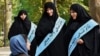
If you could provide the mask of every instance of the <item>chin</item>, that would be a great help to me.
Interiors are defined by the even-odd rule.
[[[76,20],[76,18],[73,18],[73,20]]]

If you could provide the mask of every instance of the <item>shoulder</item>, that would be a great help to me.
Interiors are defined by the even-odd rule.
[[[94,27],[92,31],[95,33],[100,33],[100,25],[98,25]]]

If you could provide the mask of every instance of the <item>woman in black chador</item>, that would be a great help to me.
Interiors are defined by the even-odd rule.
[[[87,33],[77,40],[76,41],[77,45],[76,46],[72,52],[70,56],[100,56],[98,55],[100,52],[100,38],[99,27],[97,24],[96,26],[92,28],[93,29],[87,32]],[[70,19],[67,25],[67,29],[66,32],[65,37],[67,37],[66,41],[67,40],[66,44],[67,42],[67,49],[69,49],[68,46],[69,48],[69,44],[72,39],[72,37],[78,29],[82,26],[87,22],[92,19],[91,17],[81,5],[77,4],[72,4],[70,8]],[[85,30],[86,30],[89,28],[87,27]],[[81,35],[83,32],[80,33],[80,34]],[[68,54],[68,51],[67,52]]]
[[[29,31],[31,27],[31,21],[29,21],[27,12],[24,10],[20,10],[18,14],[19,15],[14,18],[15,20],[12,25],[9,31],[8,35],[8,39],[9,39],[13,36],[20,34],[23,34],[28,35]]]
[[[36,54],[36,46],[39,46],[46,36],[47,34],[48,36],[48,34],[53,32],[53,29],[56,24],[55,24],[57,20],[59,17],[57,13],[55,5],[51,2],[46,2],[48,3],[45,3],[44,7],[44,11],[42,16],[37,27],[35,35],[35,39],[33,40],[31,44],[31,48],[30,55],[33,56]],[[44,48],[46,49],[37,56],[66,56],[67,55],[65,51],[65,46],[64,42],[65,44],[63,35],[65,32],[66,27],[65,22],[61,29],[59,33],[56,37],[47,48]],[[52,38],[51,36],[50,38]]]

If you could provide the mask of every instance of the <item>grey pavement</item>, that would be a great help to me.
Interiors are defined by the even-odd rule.
[[[0,56],[9,56],[11,52],[10,53],[10,48],[8,47],[0,47]]]

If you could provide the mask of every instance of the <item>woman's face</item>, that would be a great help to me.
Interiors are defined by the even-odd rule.
[[[47,8],[47,11],[45,12],[47,12],[49,16],[53,16],[53,9],[49,8]]]
[[[27,15],[23,13],[24,14],[20,15],[20,17],[23,21],[25,19]]]
[[[70,10],[70,14],[72,17],[74,21],[77,17],[77,12],[76,12],[72,10]]]

